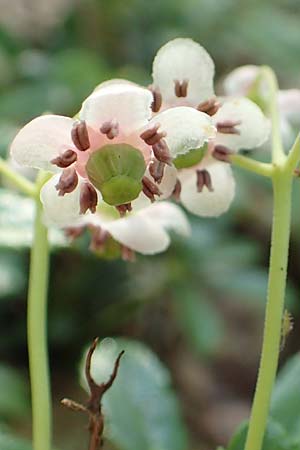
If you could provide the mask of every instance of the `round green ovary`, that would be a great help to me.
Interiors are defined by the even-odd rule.
[[[145,164],[144,157],[138,149],[126,144],[117,144],[115,145],[107,145],[92,153],[87,163],[86,170],[89,178],[92,183],[101,193],[105,202],[115,206],[131,202],[139,195],[142,189],[142,178],[145,172]]]
[[[202,147],[197,149],[193,149],[189,151],[189,152],[185,154],[179,155],[173,161],[176,168],[179,169],[188,168],[198,164],[203,158],[206,152],[207,148],[207,144],[206,144]]]

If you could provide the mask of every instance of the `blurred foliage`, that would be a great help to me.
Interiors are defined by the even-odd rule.
[[[106,339],[101,342],[92,359],[92,375],[95,380],[99,384],[108,380],[114,366],[115,360],[120,352],[124,349],[125,353],[121,360],[118,375],[112,386],[103,398],[103,408],[106,419],[106,428],[105,435],[110,440],[121,450],[159,449],[164,450],[185,450],[187,446],[187,439],[185,427],[182,421],[177,400],[171,388],[171,379],[167,370],[153,353],[144,345],[137,341],[121,339]],[[82,384],[87,388],[84,376],[85,357],[84,357],[81,370]]]
[[[53,247],[51,266],[49,325],[51,360],[55,372],[75,371],[79,350],[95,335],[126,335],[132,338],[145,340],[172,368],[171,376],[178,381],[181,368],[173,362],[184,345],[184,357],[191,353],[195,361],[227,379],[227,385],[214,396],[228,398],[232,394],[249,403],[250,389],[255,380],[266,290],[271,216],[271,189],[268,181],[236,169],[237,194],[231,211],[218,220],[191,218],[193,233],[188,241],[177,240],[166,254],[148,258],[140,257],[134,266],[120,261],[103,261],[88,251],[88,235],[83,236],[69,248],[62,234],[54,230],[51,236]],[[39,4],[27,11],[24,0],[15,0],[6,4],[0,19],[0,154],[5,157],[10,142],[19,127],[32,118],[47,111],[73,116],[78,110],[81,102],[102,80],[113,77],[125,77],[144,84],[150,83],[151,61],[158,48],[169,39],[178,36],[190,37],[203,44],[215,59],[218,86],[221,93],[221,78],[238,64],[270,64],[278,74],[282,87],[300,87],[300,3],[296,0],[248,0],[189,0],[181,1],[111,0],[60,0],[48,2],[46,16]],[[0,295],[1,357],[12,365],[26,364],[26,284],[33,212],[31,201],[21,196],[3,181],[0,196]],[[295,331],[287,340],[283,360],[299,349],[299,323],[300,222],[299,205],[300,183],[298,179],[295,183],[290,266],[290,277],[287,301],[295,321]],[[270,424],[265,450],[269,450],[273,438],[285,432],[286,422],[297,429],[296,398],[298,375],[295,358],[285,375],[290,381],[280,388],[285,371],[278,382],[273,401],[273,420]],[[142,356],[149,359],[150,370],[157,370],[169,387],[169,376],[150,350],[136,343],[140,359],[133,356],[124,359],[124,370],[141,370],[141,376],[134,375],[138,386],[149,379],[142,366]],[[205,435],[205,424],[195,424],[188,411],[190,402],[184,397],[182,406],[194,441],[212,448],[220,436]],[[0,431],[0,447],[9,450],[27,450],[26,443],[14,443],[8,431]],[[169,413],[169,401],[174,402],[172,393],[165,409],[173,427],[177,420],[177,406]],[[245,432],[245,427],[229,446],[229,450],[239,450]],[[12,368],[5,365],[3,371],[12,370],[11,387],[17,393],[20,385]],[[13,396],[9,410],[15,418],[22,408]],[[286,410],[276,407],[282,394],[285,399]],[[264,160],[270,157],[266,151],[252,155]],[[124,420],[132,420],[134,416],[127,414]],[[122,426],[133,426],[132,422],[124,424],[120,419]],[[146,436],[131,435],[133,440]],[[168,427],[168,417],[162,420]],[[289,446],[277,450],[292,450]]]

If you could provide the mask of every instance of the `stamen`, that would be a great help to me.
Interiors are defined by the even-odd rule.
[[[70,193],[74,191],[78,184],[78,176],[76,170],[73,168],[66,168],[62,173],[59,180],[58,184],[55,186],[58,191],[58,195],[63,197],[66,193]]]
[[[152,146],[153,152],[156,159],[161,162],[171,166],[172,160],[169,149],[165,141],[164,140],[160,140],[159,142]]]
[[[157,112],[160,110],[162,103],[162,96],[158,88],[154,88],[153,84],[147,87],[151,92],[153,96],[153,101],[151,107],[151,108],[153,112]]]
[[[71,133],[71,136],[74,144],[78,149],[82,151],[86,151],[90,146],[90,144],[86,122],[83,120],[74,123]]]
[[[132,211],[132,207],[131,203],[126,203],[128,204],[124,204],[116,206],[116,208],[119,212],[120,216],[123,217],[125,216],[127,212],[131,212]]]
[[[165,163],[161,162],[156,159],[151,162],[149,166],[149,170],[150,174],[155,181],[156,183],[160,184],[164,175]]]
[[[121,245],[121,251],[122,259],[125,261],[131,262],[135,262],[136,260],[136,255],[134,251],[128,247],[124,245]]]
[[[51,163],[61,168],[67,168],[77,160],[77,156],[76,152],[70,149],[71,150],[66,150],[63,154],[55,158],[51,161]]]
[[[152,146],[157,143],[164,137],[166,136],[166,132],[158,132],[158,130],[160,126],[160,124],[155,124],[154,126],[150,128],[143,132],[140,136],[146,143],[147,144]]]
[[[205,185],[210,193],[214,191],[212,184],[211,176],[210,175],[208,171],[204,169],[205,170],[198,170],[196,171],[197,177],[197,191],[201,193],[204,187]]]
[[[217,100],[216,97],[212,97],[212,98],[199,104],[197,108],[200,111],[212,116],[218,111],[221,105],[220,104]]]
[[[155,199],[154,195],[158,195],[159,196],[162,194],[158,187],[147,177],[145,175],[142,180],[143,187],[143,191],[146,196],[150,199],[152,203],[156,200]]]
[[[236,127],[235,129],[236,126],[241,124],[241,121],[232,121],[228,120],[223,122],[219,122],[216,124],[217,130],[218,132],[224,134],[235,134],[239,135],[240,133],[240,132]]]
[[[89,228],[90,228],[92,233],[92,237],[90,246],[90,250],[95,251],[103,251],[104,249],[105,244],[107,240],[110,236],[109,231],[105,230],[99,226],[90,226]]]
[[[66,237],[71,239],[73,240],[79,237],[83,234],[84,230],[85,227],[81,226],[79,227],[71,227],[65,228],[64,232]]]
[[[174,189],[172,193],[172,197],[178,202],[180,201],[181,187],[181,183],[179,179],[177,179],[176,182]]]
[[[89,183],[83,183],[80,189],[80,214],[85,214],[89,209],[93,214],[94,212],[95,214],[98,201],[98,196],[96,191],[94,187]]]
[[[224,146],[220,145],[216,145],[212,153],[212,156],[216,159],[220,161],[230,163],[230,154],[231,156],[233,152],[231,150]]]
[[[178,97],[186,97],[187,95],[188,84],[188,80],[184,80],[181,82],[178,80],[174,80],[175,86],[175,95]]]
[[[104,122],[100,129],[100,132],[106,135],[108,139],[112,139],[111,140],[118,136],[119,132],[119,125],[115,118],[110,121],[108,121]]]

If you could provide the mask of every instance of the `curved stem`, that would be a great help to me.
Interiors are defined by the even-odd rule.
[[[273,221],[268,290],[263,343],[259,372],[246,443],[245,450],[260,450],[262,446],[264,434],[266,428],[269,410],[271,395],[274,383],[278,364],[282,326],[282,319],[284,304],[287,270],[291,215],[291,203],[292,181],[291,173],[285,167],[284,170],[280,169],[275,172],[273,178],[274,198]]]
[[[12,169],[6,161],[1,158],[0,159],[0,172],[18,188],[25,194],[29,196],[34,197],[36,193],[36,189],[34,184],[24,177]]]
[[[31,385],[32,407],[33,435],[33,450],[50,450],[51,446],[51,406],[49,380],[46,321],[47,313],[47,295],[49,263],[49,253],[47,233],[47,229],[42,222],[42,206],[39,199],[36,197],[36,212],[34,228],[34,235],[31,255],[28,300],[28,342],[29,364]],[[37,189],[39,190],[45,180],[43,175],[37,180]]]
[[[233,154],[235,155],[230,155],[230,159],[233,164],[247,170],[263,176],[270,177],[272,177],[271,176],[273,172],[273,166],[270,164],[257,161],[238,154]]]

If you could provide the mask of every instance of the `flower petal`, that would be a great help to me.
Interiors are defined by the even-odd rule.
[[[128,134],[137,131],[147,123],[151,116],[151,106],[153,99],[151,92],[136,85],[125,82],[121,83],[114,82],[106,84],[106,87],[100,88],[93,93],[84,101],[80,114],[80,118],[87,121],[88,125],[97,130],[106,122],[113,120],[117,121],[123,133]]]
[[[167,249],[170,243],[170,239],[167,233],[162,226],[153,222],[150,218],[137,214],[133,214],[121,219],[107,223],[104,226],[110,233],[115,240],[135,251],[140,253],[149,255],[161,252]]]
[[[235,122],[241,122],[241,124],[234,127],[239,130],[239,134],[230,134],[218,133],[215,143],[226,146],[233,151],[237,151],[240,149],[252,149],[260,146],[268,139],[270,131],[270,123],[256,104],[247,98],[236,98],[232,99],[226,100],[218,111],[213,117],[214,124],[230,121]]]
[[[51,160],[55,158],[68,149],[74,148],[71,138],[71,131],[73,124],[73,120],[67,117],[55,115],[44,115],[34,119],[21,129],[11,144],[11,154],[15,161],[21,165],[53,171],[57,171],[57,167],[51,164]]]
[[[59,180],[60,175],[58,174],[52,177],[47,183],[45,183],[41,190],[40,196],[44,209],[44,220],[47,225],[50,226],[66,227],[79,225],[83,218],[80,214],[80,180],[76,189],[72,192],[63,196],[59,196],[55,187]]]
[[[255,81],[256,80],[260,70],[260,67],[255,65],[245,65],[235,69],[227,75],[223,81],[223,85],[224,89],[226,95],[235,96],[247,96]]]
[[[300,123],[300,89],[291,89],[287,90],[283,90],[279,91],[278,96],[278,102],[281,114],[295,127],[299,127]]]
[[[226,163],[216,161],[203,167],[209,172],[211,179],[213,188],[213,192],[208,191],[207,187],[204,187],[201,193],[197,191],[197,177],[195,171],[184,171],[179,176],[182,184],[181,195],[181,201],[188,211],[196,215],[206,217],[216,217],[227,211],[234,197],[235,189],[235,183],[230,166]]]
[[[216,130],[212,122],[212,118],[206,114],[189,107],[177,107],[168,109],[157,115],[150,121],[149,125],[150,127],[158,123],[160,124],[160,131],[166,132],[166,137],[164,138],[169,148],[172,157],[176,157],[177,155],[186,153],[190,150],[202,147],[205,143],[214,138],[216,134]]]
[[[186,105],[196,106],[204,101],[209,99],[214,96],[213,82],[214,72],[214,64],[210,56],[204,48],[197,43],[190,39],[177,38],[169,42],[159,50],[153,62],[153,74],[154,88],[157,88],[161,92],[164,104],[171,105],[182,105],[184,100]],[[175,94],[175,80],[181,82],[188,81],[187,92],[186,97],[177,97]]]
[[[147,217],[155,223],[163,227],[164,229],[173,231],[180,235],[185,236],[189,236],[191,230],[190,225],[188,221],[186,216],[180,207],[170,202],[163,201],[161,202],[157,202],[151,205],[151,206],[140,211],[139,214],[144,217]]]

